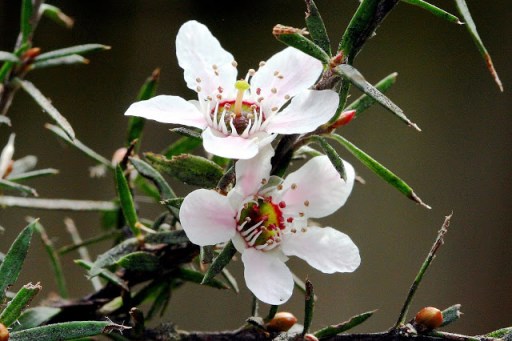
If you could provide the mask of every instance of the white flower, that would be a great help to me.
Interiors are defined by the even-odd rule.
[[[284,303],[290,298],[294,284],[291,272],[285,264],[289,256],[297,256],[324,273],[345,272],[354,271],[360,264],[359,250],[348,236],[330,227],[308,226],[308,218],[320,218],[331,214],[343,205],[347,199],[353,186],[355,175],[354,170],[350,164],[344,162],[347,182],[341,178],[326,156],[314,157],[298,170],[290,174],[284,180],[270,175],[270,160],[273,155],[272,147],[267,146],[255,157],[249,160],[239,160],[236,164],[236,184],[226,197],[213,190],[200,189],[192,192],[184,199],[180,211],[180,218],[183,228],[191,242],[202,246],[215,244],[232,240],[237,250],[242,253],[242,259],[245,268],[244,275],[247,286],[257,298],[266,303],[275,305]]]
[[[204,25],[193,20],[182,25],[176,37],[176,51],[179,64],[184,70],[184,77],[189,88],[197,92],[199,101],[189,101],[177,96],[158,96],[148,100],[135,103],[130,106],[125,115],[139,116],[161,122],[185,125],[202,129],[203,144],[206,151],[224,157],[238,159],[249,159],[256,155],[259,149],[273,140],[276,134],[300,134],[310,132],[328,121],[335,113],[339,100],[338,96],[333,90],[324,90],[320,91],[308,90],[320,76],[323,67],[321,62],[294,48],[287,48],[271,57],[267,62],[261,62],[258,71],[250,70],[244,80],[237,81],[237,64],[231,54],[223,49],[218,41]]]

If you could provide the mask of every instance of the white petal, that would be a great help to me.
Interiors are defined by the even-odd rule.
[[[267,113],[274,106],[280,108],[287,100],[286,95],[292,97],[313,85],[320,75],[323,68],[320,61],[294,48],[289,47],[274,55],[267,61],[264,66],[260,67],[251,80],[251,91],[255,92],[257,88],[261,89],[260,95],[264,98],[262,104]],[[276,92],[271,92],[274,87]],[[278,78],[280,74],[283,78]],[[276,71],[279,74],[275,75]]]
[[[351,192],[354,182],[355,176],[355,172],[352,166],[343,160],[347,181],[343,180],[330,161],[327,156],[319,156],[311,159],[299,169],[286,177],[283,183],[283,187],[285,191],[280,199],[286,202],[286,212],[303,212],[310,218],[320,218],[331,214],[344,205]]]
[[[8,168],[14,154],[14,144],[15,134],[11,132],[8,142],[2,150],[2,151],[0,155],[0,179],[4,176]]]
[[[213,97],[219,86],[227,91],[231,92],[236,80],[237,70],[232,64],[234,60],[232,54],[224,50],[221,46],[218,40],[214,37],[206,26],[195,21],[188,21],[182,25],[177,35],[176,42],[176,52],[179,64],[184,70],[184,77],[189,88],[195,91],[200,87],[199,95],[205,97],[209,95]]]
[[[212,245],[230,240],[236,232],[236,216],[237,212],[232,208],[227,197],[221,195],[213,190],[199,189],[186,196],[180,208],[180,219],[182,226],[191,242],[198,245]]]
[[[137,116],[153,120],[164,123],[180,124],[195,127],[202,129],[206,127],[207,123],[204,116],[193,103],[189,102],[182,98],[177,96],[170,96],[160,95],[144,101],[137,102],[132,104],[124,114],[128,116]]]
[[[267,304],[278,305],[285,303],[291,296],[294,284],[292,275],[290,271],[283,261],[277,256],[275,252],[265,252],[259,251],[253,248],[250,248],[245,250],[241,257],[244,264],[244,275],[247,286],[259,300]]]
[[[254,137],[245,138],[225,135],[212,128],[206,128],[202,134],[204,148],[208,152],[222,157],[236,159],[248,159],[253,157],[258,153],[259,147],[258,138]]]
[[[309,227],[304,232],[298,231],[295,233],[287,234],[284,238],[282,244],[282,251],[289,256],[297,256],[304,260],[313,267],[325,273],[344,272],[352,272],[359,266],[361,261],[358,249],[349,236],[330,227]]]
[[[326,123],[335,114],[339,101],[339,97],[337,93],[331,90],[324,90],[320,91],[312,90],[305,90],[293,98],[290,104],[283,111],[278,113],[270,118],[265,130],[272,133],[286,134],[311,132],[321,125]]]
[[[257,155],[250,159],[237,161],[235,166],[236,176],[236,185],[234,190],[240,192],[243,197],[251,196],[257,193],[259,189],[263,184],[262,181],[266,182],[269,178],[271,169],[271,159],[274,154],[273,148],[269,145],[263,147]]]

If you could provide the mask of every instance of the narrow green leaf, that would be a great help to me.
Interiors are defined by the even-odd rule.
[[[15,63],[19,63],[20,60],[19,59],[16,55],[9,52],[4,51],[0,51],[0,61],[3,62],[7,61]]]
[[[214,278],[207,282],[206,283],[202,283],[204,275],[200,272],[190,269],[180,268],[177,272],[176,276],[181,279],[185,281],[194,283],[199,284],[203,284],[209,286],[213,288],[222,289],[230,289],[225,283]]]
[[[149,310],[147,314],[147,320],[151,320],[158,312],[160,317],[164,314],[169,304],[171,297],[171,293],[172,283],[164,283],[160,288],[160,290],[154,300],[152,305]]]
[[[27,306],[42,288],[38,283],[34,285],[30,283],[25,285],[18,291],[13,299],[9,302],[0,315],[0,322],[7,327],[10,327],[13,323],[17,321],[25,307]]]
[[[150,253],[142,251],[137,251],[126,255],[117,260],[116,264],[128,270],[134,271],[151,272],[158,270],[159,266],[159,261],[158,257]]]
[[[182,154],[189,153],[198,147],[202,145],[202,141],[201,138],[191,137],[187,136],[183,136],[168,147],[162,154],[169,158],[178,155]]]
[[[443,327],[452,323],[456,321],[461,317],[462,313],[460,310],[461,306],[460,304],[456,304],[447,308],[442,311],[443,321],[440,327]]]
[[[229,241],[219,255],[215,258],[213,262],[205,274],[201,284],[205,284],[209,282],[229,264],[233,257],[236,253],[236,249],[231,241]]]
[[[332,56],[330,41],[322,18],[314,1],[312,0],[306,0],[306,4],[307,8],[306,15],[305,19],[308,30],[314,43],[325,51],[328,56]]]
[[[103,333],[108,333],[114,330],[121,331],[130,328],[105,321],[79,321],[75,322],[67,322],[48,325],[15,332],[11,333],[9,341],[44,341],[67,340],[89,336],[94,336]]]
[[[74,54],[74,55],[65,56],[56,58],[39,61],[34,62],[31,66],[31,69],[41,69],[58,66],[65,65],[84,64],[88,64],[89,60],[79,55]]]
[[[61,310],[60,308],[48,307],[41,306],[24,310],[20,317],[18,319],[18,323],[14,324],[11,328],[11,332],[14,332],[36,327],[44,323],[49,320],[54,316],[58,314]]]
[[[173,199],[177,197],[176,196],[173,190],[158,171],[157,171],[150,165],[144,161],[137,158],[130,158],[130,161],[140,175],[152,181],[158,189],[160,193],[161,200]]]
[[[74,139],[75,135],[74,131],[69,123],[58,111],[51,103],[31,82],[17,78],[12,81],[15,85],[19,86],[30,95],[43,110],[46,111],[65,132],[69,137],[69,138]]]
[[[335,68],[338,72],[344,76],[354,85],[360,90],[372,98],[381,105],[389,111],[395,115],[401,120],[418,131],[422,131],[417,125],[409,120],[405,115],[402,109],[395,105],[392,101],[376,88],[368,82],[365,79],[361,73],[356,69],[352,66],[347,64],[342,64]]]
[[[177,128],[170,129],[170,131],[179,135],[186,137],[190,137],[198,139],[202,139],[201,136],[201,132],[197,129],[192,129],[181,127]]]
[[[296,288],[304,294],[306,294],[306,283],[296,275],[293,272],[292,275],[294,282],[294,287]],[[316,302],[317,298],[316,293],[314,296],[314,299]]]
[[[424,207],[430,209],[430,206],[426,205],[414,192],[412,188],[401,179],[370,156],[340,135],[334,134],[325,136],[332,139],[333,139],[339,143],[355,156],[360,161],[368,168],[378,175],[378,176],[412,200]]]
[[[115,179],[116,187],[124,217],[133,234],[133,235],[137,237],[141,235],[141,231],[138,224],[139,224],[134,202],[130,187],[129,186],[127,180],[121,167],[118,165],[115,171]]]
[[[38,221],[34,220],[22,230],[14,242],[5,256],[3,261],[0,265],[0,303],[5,296],[5,292],[9,286],[13,285],[16,281],[23,265],[23,263],[27,254],[34,228],[34,224]]]
[[[144,239],[145,243],[154,244],[164,244],[173,245],[185,243],[189,242],[189,240],[184,231],[185,230],[176,230],[174,231],[170,231],[154,233],[146,235]]]
[[[498,338],[506,340],[508,339],[505,337],[509,336],[509,338],[512,334],[512,327],[505,327],[507,328],[502,328],[495,331],[489,333],[485,335],[486,337],[493,338]]]
[[[40,54],[35,58],[35,62],[64,57],[77,54],[77,55],[81,55],[92,52],[104,50],[108,50],[112,47],[108,46],[99,44],[84,44],[56,50]]]
[[[367,109],[375,103],[376,103],[375,99],[365,94],[364,94],[358,98],[350,104],[343,110],[347,111],[352,110],[356,110],[356,116],[358,116]],[[375,88],[382,93],[385,93],[395,84],[398,74],[395,72],[380,80],[375,86]]]
[[[153,71],[152,75],[148,78],[140,89],[137,98],[138,101],[146,100],[155,96],[158,85],[160,74],[160,69],[158,68]],[[143,128],[146,120],[144,118],[136,116],[130,116],[128,124],[128,131],[127,136],[126,145],[130,145],[135,139],[138,139],[138,144],[140,144],[140,140],[142,135]]]
[[[39,11],[40,15],[44,15],[44,16],[61,25],[67,28],[71,28],[74,24],[74,20],[61,11],[58,7],[51,5],[43,3],[40,7]]]
[[[449,13],[442,9],[427,2],[422,0],[400,0],[402,1],[409,4],[419,7],[426,10],[439,17],[450,22],[458,24],[463,24],[457,17]]]
[[[22,3],[21,15],[20,24],[20,30],[22,39],[20,46],[26,45],[29,41],[30,37],[32,33],[32,25],[34,24],[32,21],[33,9],[33,5],[32,0],[23,0]]]
[[[90,158],[95,161],[107,167],[112,170],[114,170],[112,163],[107,159],[97,153],[85,145],[79,140],[75,138],[71,139],[69,137],[62,128],[49,124],[45,124],[45,128],[49,129],[50,131],[70,145],[76,148]]]
[[[50,263],[52,267],[60,296],[65,299],[69,297],[65,279],[62,268],[59,256],[54,247],[43,226],[38,222],[35,223],[35,229],[39,234],[42,242],[49,257]]]
[[[185,198],[182,197],[178,198],[164,200],[163,199],[162,204],[166,205],[169,209],[177,208],[178,209],[180,208],[182,203],[183,203],[184,199]]]
[[[144,155],[151,165],[159,171],[174,177],[186,184],[198,186],[205,188],[214,188],[223,175],[223,169],[215,163],[203,157],[190,154],[185,154],[174,156],[170,159],[168,159],[161,155],[150,153],[145,153]]]
[[[103,201],[81,200],[55,199],[22,198],[20,197],[4,196],[0,196],[0,206],[15,207],[20,207],[36,209],[55,210],[85,211],[114,211],[120,207],[113,202]]]
[[[346,181],[346,175],[344,166],[343,161],[334,148],[330,145],[329,145],[325,139],[319,136],[312,136],[311,138],[317,142],[322,148],[328,157],[335,169],[337,170],[340,175],[340,177]]]
[[[12,170],[11,175],[15,175],[27,172],[33,169],[34,169],[37,164],[37,157],[36,157],[32,155],[28,155],[14,161],[13,165],[12,166]]]
[[[114,273],[106,269],[100,269],[98,275],[100,277],[104,279],[113,284],[118,286],[124,290],[129,291],[129,287],[128,287],[127,283]],[[92,269],[93,265],[93,263],[80,259],[76,260],[74,260],[75,264],[76,264],[88,271]]]
[[[319,60],[324,64],[329,64],[330,56],[319,46],[304,36],[304,32],[300,29],[295,28],[277,24],[273,29],[273,34],[277,40],[278,40],[289,46],[293,47]]]
[[[308,333],[313,319],[315,300],[314,289],[312,284],[307,278],[305,283],[306,287],[305,306],[305,311],[302,335],[303,336]]]
[[[332,325],[321,329],[315,332],[314,335],[319,339],[327,338],[332,337],[355,327],[359,325],[365,321],[373,315],[376,310],[366,312],[359,315],[354,316],[349,320],[336,325]]]
[[[100,235],[84,240],[81,242],[77,244],[73,244],[64,246],[58,249],[57,252],[61,255],[63,255],[75,250],[79,249],[79,248],[94,244],[105,240],[112,239],[120,237],[123,233],[122,231],[116,231],[110,231]]]
[[[238,284],[235,277],[225,268],[223,268],[221,273],[223,277],[226,281],[230,288],[236,292],[237,293],[239,293],[239,289]]]
[[[483,42],[478,33],[477,29],[465,0],[455,0],[458,10],[465,22],[468,30],[480,53],[484,59],[488,69],[495,82],[498,86],[501,92],[505,91],[504,90],[503,85],[501,81],[493,64],[491,57],[483,43]]]
[[[28,186],[19,184],[8,180],[0,179],[0,188],[18,191],[26,195],[37,196],[38,196],[36,190]]]
[[[42,169],[13,175],[12,172],[7,178],[7,180],[14,182],[18,182],[45,176],[58,174],[59,172],[57,169],[49,168],[45,169]]]

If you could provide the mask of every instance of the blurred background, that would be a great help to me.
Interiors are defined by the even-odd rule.
[[[463,318],[449,329],[460,333],[477,334],[512,325],[512,214],[510,207],[512,188],[512,125],[510,89],[512,85],[512,11],[508,1],[469,0],[468,4],[505,87],[505,93],[499,92],[464,26],[448,23],[418,8],[401,3],[391,14],[356,59],[355,65],[372,84],[394,71],[399,73],[398,82],[388,94],[423,131],[419,134],[377,105],[338,131],[408,182],[432,210],[420,207],[383,182],[345,151],[340,150],[342,156],[353,164],[367,184],[357,185],[345,207],[322,223],[338,228],[351,236],[360,249],[363,265],[353,274],[324,275],[300,261],[292,260],[288,263],[301,278],[309,276],[318,295],[314,327],[341,322],[353,315],[375,309],[379,312],[356,331],[383,331],[394,324],[408,290],[446,215],[453,211],[454,215],[446,240],[420,288],[412,306],[411,314],[428,305],[444,308],[456,303],[462,303]],[[36,33],[35,44],[45,51],[85,43],[101,43],[112,46],[112,50],[89,55],[90,65],[64,67],[34,71],[29,77],[71,123],[81,141],[108,158],[124,143],[127,120],[122,114],[133,101],[142,82],[157,67],[163,69],[158,93],[194,98],[194,93],[187,89],[175,56],[175,36],[182,22],[194,19],[206,24],[224,47],[235,56],[242,74],[284,47],[270,34],[275,23],[303,28],[305,7],[302,1],[283,0],[275,1],[130,0],[126,1],[103,0],[77,1],[49,1],[75,19],[75,28],[67,30],[47,20],[42,21]],[[115,194],[112,178],[92,179],[88,177],[91,161],[75,150],[66,147],[42,126],[49,120],[26,94],[18,92],[9,114],[14,127],[0,126],[0,147],[5,144],[11,131],[17,132],[15,159],[31,153],[39,157],[38,168],[52,167],[61,170],[58,176],[30,182],[43,198],[62,198],[110,200]],[[175,292],[164,321],[174,321],[180,328],[196,330],[219,330],[239,327],[250,314],[250,295],[244,284],[240,265],[233,261],[231,268],[237,276],[241,287],[240,294],[190,284]],[[0,223],[6,230],[0,237],[0,250],[5,252],[29,216],[41,217],[41,221],[59,247],[71,241],[64,228],[63,217],[73,217],[84,239],[101,231],[99,213],[50,212],[25,209],[5,208],[0,210]],[[335,47],[358,4],[356,0],[316,0]],[[46,295],[56,289],[46,253],[35,238],[19,286],[29,281],[42,283]],[[17,37],[20,1],[0,0],[0,50],[11,51]],[[161,151],[174,138],[168,130],[172,126],[147,122],[142,151]],[[82,270],[73,264],[74,254],[63,258],[72,295],[78,297],[93,290]],[[303,317],[303,296],[298,291],[282,309]],[[141,214],[153,219],[162,208],[141,203]],[[89,250],[97,254],[111,245],[107,241]],[[456,13],[452,2],[437,1],[447,10]],[[194,188],[178,187],[183,196]],[[352,99],[361,95],[354,89]]]

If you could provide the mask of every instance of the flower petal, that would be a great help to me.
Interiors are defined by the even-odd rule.
[[[269,179],[271,168],[271,159],[274,154],[273,148],[269,145],[263,147],[257,155],[250,159],[237,161],[235,166],[236,176],[236,185],[233,191],[238,191],[244,198],[256,194],[261,186],[263,185],[262,181],[265,182]]]
[[[4,177],[11,162],[14,154],[14,144],[15,134],[11,132],[8,142],[2,150],[0,154],[0,179]]]
[[[320,75],[323,68],[320,61],[294,48],[289,47],[274,55],[262,66],[258,70],[251,80],[251,90],[262,89],[260,94],[264,99],[262,103],[265,112],[269,113],[272,107],[281,107],[287,100],[287,95],[291,97],[313,85]],[[273,89],[277,90],[274,93]]]
[[[269,135],[264,132],[260,132],[248,138],[244,138],[237,136],[227,136],[209,127],[203,131],[202,135],[204,148],[208,152],[222,157],[236,159],[249,159],[253,157],[258,153],[259,147],[259,136],[265,137]]]
[[[326,123],[334,115],[339,103],[339,97],[337,93],[331,90],[324,90],[320,91],[314,90],[305,90],[294,97],[291,102],[284,110],[269,118],[265,130],[272,133],[286,134],[311,132],[321,125]]]
[[[351,192],[354,182],[355,176],[355,172],[352,166],[343,160],[347,181],[343,180],[331,163],[327,156],[319,156],[311,159],[299,169],[286,177],[283,183],[283,193],[279,200],[285,201],[286,205],[285,212],[303,212],[308,218],[320,218],[331,214],[344,205]]]
[[[241,257],[244,264],[244,275],[247,287],[251,290],[256,297],[263,302],[268,304],[277,305],[285,303],[291,296],[294,284],[292,274],[281,258],[277,254],[277,252],[263,252],[252,248],[245,250]]]
[[[299,231],[285,235],[282,244],[282,251],[289,256],[296,256],[304,260],[311,266],[325,273],[344,272],[352,272],[359,266],[361,261],[358,248],[347,235],[330,227],[308,227],[305,232]]]
[[[161,95],[151,98],[151,99],[138,102],[132,104],[124,114],[128,116],[137,116],[153,120],[164,123],[180,124],[204,129],[207,125],[204,115],[200,112],[194,103],[189,102],[182,98],[177,96],[171,96]]]
[[[176,52],[179,64],[184,70],[184,77],[188,87],[197,92],[204,98],[208,96],[214,97],[218,92],[218,86],[228,91],[233,91],[237,74],[237,70],[233,63],[234,59],[231,53],[224,50],[221,46],[218,40],[214,37],[206,26],[196,21],[188,21],[182,25],[177,35],[176,42]]]
[[[232,208],[228,199],[220,194],[212,190],[199,189],[186,196],[180,208],[180,219],[182,226],[191,242],[198,245],[212,245],[230,240],[234,235],[236,231],[236,216],[237,212]]]

